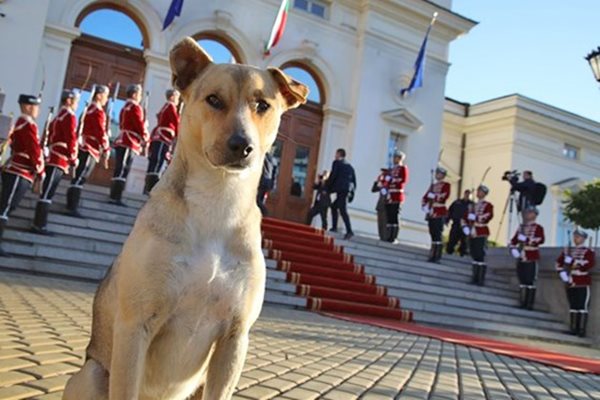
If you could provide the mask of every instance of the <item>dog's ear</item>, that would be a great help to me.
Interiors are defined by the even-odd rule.
[[[172,83],[175,88],[184,93],[186,89],[201,72],[205,68],[213,62],[212,58],[198,45],[196,41],[189,37],[186,37],[174,46],[170,52],[170,61],[172,72]]]
[[[286,101],[287,109],[295,108],[306,102],[309,91],[307,86],[291,78],[278,68],[270,67],[267,69],[277,84],[282,95]]]

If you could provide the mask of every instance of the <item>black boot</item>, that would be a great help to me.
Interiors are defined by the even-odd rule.
[[[521,308],[525,308],[526,306],[527,295],[528,291],[527,288],[523,287],[520,287],[519,296],[519,307]]]
[[[52,235],[47,229],[47,223],[48,215],[51,203],[43,201],[38,201],[36,207],[32,226],[30,230],[34,233],[39,234],[48,235]]]
[[[586,335],[587,322],[588,318],[588,313],[580,312],[576,314],[578,314],[578,328],[577,335],[581,337],[585,337]]]
[[[122,200],[122,194],[124,190],[125,185],[125,181],[115,179],[115,180],[112,181],[110,193],[110,202],[114,204],[122,206],[126,206],[126,205]]]
[[[69,215],[74,217],[83,218],[83,217],[78,210],[80,202],[81,196],[81,188],[79,187],[71,186],[67,191],[67,202],[66,206]]]
[[[528,288],[527,291],[526,308],[530,310],[533,310],[535,299],[536,288]]]
[[[148,174],[145,179],[145,183],[144,192],[143,192],[145,195],[149,195],[154,186],[158,183],[159,179],[159,176],[154,174]]]
[[[578,317],[579,313],[575,312],[570,312],[570,321],[569,330],[567,333],[574,335],[578,335]]]
[[[436,260],[437,249],[437,245],[438,244],[432,243],[430,248],[430,252],[428,260],[428,262],[435,262]]]
[[[473,284],[477,284],[478,274],[478,264],[475,262],[473,262],[472,265],[472,272],[471,283]]]
[[[436,246],[435,261],[437,263],[439,263],[442,257],[443,248],[443,244],[442,243],[438,243]]]
[[[7,253],[3,250],[1,245],[4,232],[6,225],[8,221],[7,219],[0,219],[0,257],[10,257],[8,253]]]
[[[393,228],[392,234],[390,242],[394,243],[399,234],[399,225],[395,225]]]
[[[480,264],[478,269],[477,284],[477,285],[482,286],[484,286],[487,267],[485,264]]]

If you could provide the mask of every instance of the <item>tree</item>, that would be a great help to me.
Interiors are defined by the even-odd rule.
[[[585,185],[584,188],[576,192],[570,191],[566,192],[567,199],[565,203],[564,215],[566,219],[585,229],[590,229],[596,231],[596,245],[597,247],[598,233],[600,226],[600,180],[595,180]]]

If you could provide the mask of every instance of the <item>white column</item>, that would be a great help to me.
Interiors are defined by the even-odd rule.
[[[166,90],[171,88],[171,71],[167,55],[155,53],[149,50],[145,50],[144,55],[146,62],[146,70],[144,84],[144,91],[150,93],[148,105],[148,122],[150,131],[156,124],[156,114],[164,104],[166,100],[164,95]],[[145,181],[146,170],[148,161],[146,157],[136,156],[133,163],[127,182],[126,190],[135,193],[142,193]]]
[[[331,107],[326,106],[323,111],[324,115],[323,119],[317,170],[329,169],[334,159],[335,151],[339,148],[345,148],[351,154],[352,140],[352,136],[349,131],[350,127],[350,122],[352,115],[350,112]]]
[[[63,88],[69,58],[73,40],[81,35],[80,29],[74,28],[70,28],[54,25],[47,24],[44,31],[43,44],[41,51],[41,60],[43,67],[39,66],[44,72],[44,76],[38,76],[39,84],[41,84],[41,79],[45,79],[44,97],[43,106],[58,106],[60,99],[60,95]]]

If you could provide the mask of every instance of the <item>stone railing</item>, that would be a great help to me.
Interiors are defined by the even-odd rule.
[[[555,270],[555,261],[563,248],[543,247],[541,251],[541,259],[539,263],[536,302],[546,305],[550,312],[558,316],[568,324],[569,320],[569,309],[565,287]],[[589,317],[587,329],[587,336],[593,340],[596,347],[600,347],[600,266],[592,268],[592,290],[589,308]],[[489,267],[493,272],[508,277],[517,287],[518,281],[516,274],[516,263],[506,248],[493,248],[488,250],[487,260]]]

